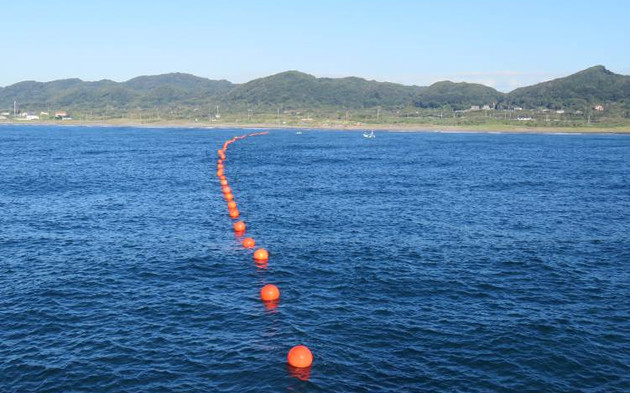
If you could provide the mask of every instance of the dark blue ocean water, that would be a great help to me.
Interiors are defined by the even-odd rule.
[[[378,133],[375,140],[362,138],[360,133],[271,131],[270,135],[245,139],[230,146],[226,172],[251,235],[272,254],[267,269],[257,268],[235,237],[215,174],[216,151],[225,140],[245,131],[231,130],[1,126],[0,131],[0,392],[319,392],[488,391],[609,392],[630,390],[630,135],[541,135],[405,133]],[[315,359],[307,381],[299,380],[286,365],[286,351],[300,342],[311,347]],[[263,284],[276,283],[283,293],[279,307],[269,310],[257,298]]]

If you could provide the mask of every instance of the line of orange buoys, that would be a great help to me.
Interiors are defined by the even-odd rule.
[[[248,137],[268,134],[268,132],[260,132],[247,135],[238,136],[230,139],[224,143],[222,149],[217,151],[218,157],[216,174],[219,179],[223,196],[227,203],[229,217],[235,220],[241,216],[240,212],[232,190],[225,175],[225,162],[227,158],[226,154],[229,145],[237,141]],[[293,367],[299,369],[305,369],[311,366],[313,358],[311,351],[305,345],[299,345],[294,347],[288,352],[287,359],[289,364]],[[275,307],[276,302],[280,299],[280,290],[276,285],[270,284],[266,284],[260,291],[260,296],[261,300],[271,307]],[[269,258],[269,254],[267,250],[263,248],[259,248],[254,251],[253,257],[257,267],[266,268]],[[244,221],[238,221],[233,224],[233,228],[236,234],[240,236],[244,235],[247,227]],[[255,240],[250,237],[242,239],[242,246],[247,249],[254,248],[256,244]],[[301,379],[308,379],[308,372],[294,372],[293,374]]]

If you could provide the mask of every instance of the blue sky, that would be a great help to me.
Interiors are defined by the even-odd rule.
[[[445,79],[483,83],[507,91],[517,87],[569,74],[600,63],[615,72],[630,74],[630,3],[626,1],[408,1],[400,0],[378,1],[298,1],[191,1],[117,1],[24,1],[3,2],[0,8],[0,87],[24,80],[45,81],[73,77],[89,80],[109,79],[121,81],[137,76],[173,72],[184,72],[210,78],[241,82],[287,70],[298,70],[320,76],[335,77],[353,75],[371,79],[422,85]]]

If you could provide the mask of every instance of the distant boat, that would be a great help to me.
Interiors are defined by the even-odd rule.
[[[296,134],[298,135],[302,135],[302,131],[297,131]]]
[[[373,131],[368,132],[364,132],[363,135],[364,138],[373,139],[375,138],[375,135]]]

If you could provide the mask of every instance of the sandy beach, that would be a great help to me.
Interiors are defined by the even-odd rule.
[[[208,129],[217,128],[260,129],[285,129],[345,131],[360,131],[371,130],[385,132],[443,132],[500,133],[565,133],[569,134],[598,133],[607,134],[611,133],[620,134],[630,134],[630,127],[615,127],[611,128],[589,127],[527,127],[517,126],[513,127],[493,124],[474,126],[441,126],[433,124],[375,124],[363,123],[359,125],[321,124],[317,123],[306,125],[294,125],[271,123],[210,122],[174,121],[160,121],[142,122],[125,119],[120,120],[100,121],[70,120],[66,121],[32,121],[26,122],[0,121],[0,126],[6,125],[17,126],[33,126],[37,125],[56,126],[123,127],[154,128],[204,128]]]

